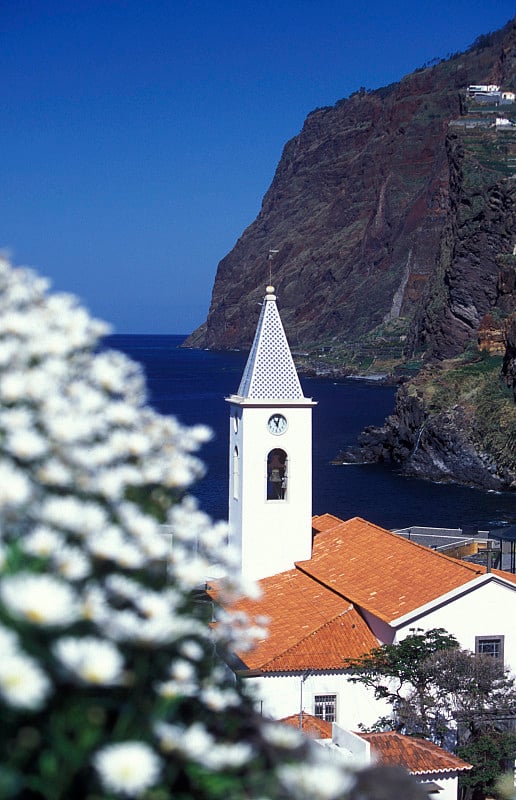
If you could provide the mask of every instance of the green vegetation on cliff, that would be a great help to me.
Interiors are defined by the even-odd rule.
[[[512,469],[516,463],[516,406],[510,391],[500,378],[502,357],[468,352],[462,357],[446,361],[425,370],[414,383],[417,394],[424,402],[430,415],[440,414],[448,410],[460,407],[469,423],[469,434],[477,449],[492,458],[501,467]]]

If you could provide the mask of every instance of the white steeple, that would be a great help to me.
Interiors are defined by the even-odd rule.
[[[314,401],[304,396],[278,310],[273,287],[268,285],[254,340],[237,393],[226,398],[231,407],[230,434],[230,454],[229,518],[230,540],[241,552],[242,573],[252,578],[259,579],[291,568],[296,561],[311,557],[311,458],[311,414]]]
[[[266,293],[253,343],[237,394],[241,397],[253,399],[299,399],[304,397],[276,303],[276,298],[273,286],[267,286]]]

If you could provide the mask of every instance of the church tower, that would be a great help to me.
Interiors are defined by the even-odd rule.
[[[230,406],[229,474],[229,520],[230,542],[240,550],[242,574],[254,579],[260,579],[292,568],[295,561],[309,559],[311,555],[312,447],[312,407],[317,404],[310,398],[304,397],[277,307],[274,287],[268,285],[254,340],[237,394],[226,398]]]

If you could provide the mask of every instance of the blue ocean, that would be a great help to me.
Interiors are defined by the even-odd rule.
[[[490,530],[516,521],[516,497],[510,493],[487,492],[446,484],[439,484],[402,476],[397,469],[382,465],[332,465],[331,460],[341,448],[356,442],[357,436],[366,425],[380,424],[393,409],[395,389],[366,381],[346,380],[338,383],[314,378],[301,378],[304,394],[319,402],[313,412],[313,513],[319,514],[328,512],[342,518],[360,516],[389,529],[415,525]],[[228,475],[228,405],[223,399],[237,390],[247,357],[246,353],[182,349],[180,345],[185,337],[173,335],[115,335],[107,338],[106,345],[121,350],[143,366],[147,379],[149,403],[160,413],[173,415],[186,425],[206,423],[214,433],[212,441],[205,445],[200,455],[207,468],[206,476],[192,489],[201,507],[215,519],[227,519]]]

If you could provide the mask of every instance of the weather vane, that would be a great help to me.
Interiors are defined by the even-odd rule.
[[[272,285],[272,261],[275,254],[280,253],[278,249],[269,249],[268,255],[269,269],[269,285]]]

